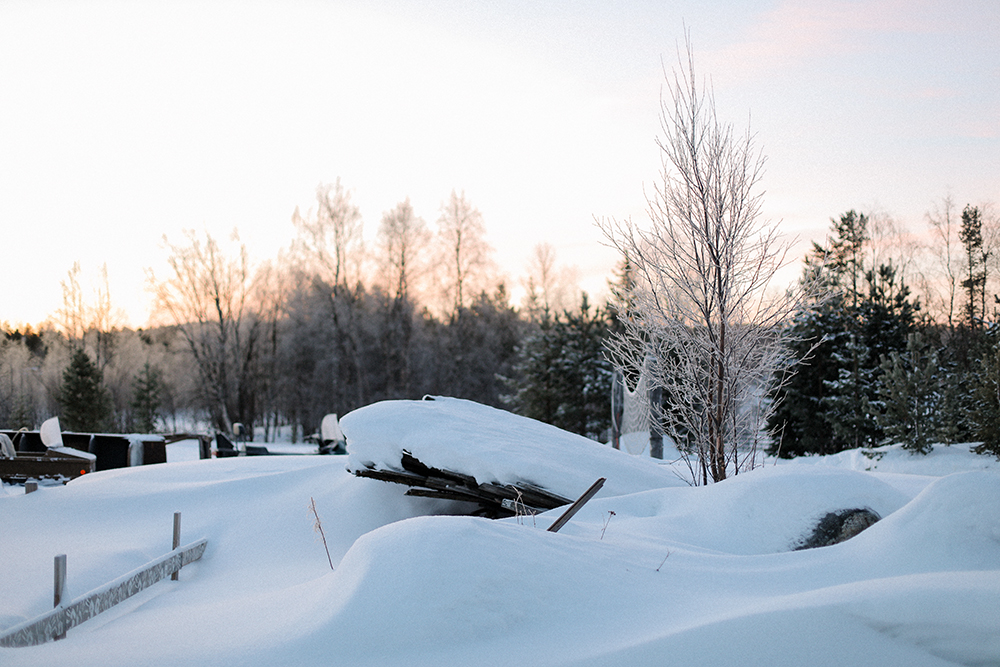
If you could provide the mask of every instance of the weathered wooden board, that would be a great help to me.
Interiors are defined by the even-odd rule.
[[[399,465],[403,469],[365,468],[354,471],[354,475],[411,486],[406,495],[439,498],[478,503],[483,514],[495,518],[508,517],[524,511],[535,513],[570,504],[571,500],[545,490],[526,482],[514,484],[501,484],[494,482],[479,483],[474,477],[460,472],[435,468],[426,465],[404,450]]]
[[[58,607],[47,613],[12,628],[0,635],[0,647],[23,647],[41,644],[63,635],[70,629],[106,610],[177,571],[183,566],[201,558],[207,545],[206,538],[181,548],[175,549],[154,561],[86,594],[64,606]]]
[[[602,477],[597,480],[589,489],[568,508],[564,512],[547,530],[551,532],[557,532],[588,502],[592,499],[603,486],[607,478]]]

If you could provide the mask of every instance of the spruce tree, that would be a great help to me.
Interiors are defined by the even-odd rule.
[[[131,405],[133,412],[133,428],[139,433],[150,433],[154,431],[162,400],[162,393],[164,386],[160,369],[147,362],[133,381],[133,398]]]
[[[981,360],[988,352],[988,338],[981,329],[974,330],[963,324],[952,329],[937,326],[934,330],[941,336],[938,352],[941,398],[936,417],[939,440],[947,444],[976,440],[976,428],[972,415],[978,400],[971,388],[977,386],[981,367]]]
[[[965,310],[967,324],[974,329],[978,328],[985,318],[985,294],[988,254],[984,249],[982,230],[982,218],[978,208],[967,205],[963,211],[959,237],[965,250],[967,274],[961,285],[966,291],[966,306]]]
[[[829,440],[826,451],[817,452],[822,454],[877,445],[883,436],[876,419],[876,369],[867,363],[871,350],[864,340],[852,334],[844,345],[831,355],[837,371],[837,378],[823,382],[827,393],[820,403],[820,409],[828,426]]]
[[[554,374],[550,372],[556,365],[556,357],[558,351],[554,343],[555,335],[553,331],[555,324],[554,320],[548,312],[542,312],[540,319],[517,347],[517,360],[513,368],[512,377],[505,378],[507,389],[511,392],[501,397],[505,404],[517,414],[548,423],[554,422],[559,401]]]
[[[62,426],[70,431],[91,432],[99,432],[108,428],[111,415],[111,399],[102,384],[103,377],[101,372],[82,348],[75,350],[70,364],[64,371],[62,384],[59,391]]]
[[[512,376],[505,380],[510,393],[504,397],[505,403],[516,413],[546,422],[563,429],[597,439],[610,425],[610,413],[608,406],[611,390],[612,367],[604,355],[604,343],[610,330],[606,313],[600,309],[592,310],[584,294],[580,308],[577,312],[566,311],[554,317],[545,312],[535,330],[526,336],[518,348],[518,356]]]
[[[973,450],[981,454],[993,454],[1000,460],[1000,332],[995,327],[987,334],[988,349],[979,362],[977,370],[973,377],[972,388],[973,399],[971,414],[975,437],[982,443]]]
[[[851,448],[874,446],[885,436],[877,417],[880,411],[880,399],[877,392],[882,357],[905,348],[907,335],[913,330],[919,305],[909,299],[909,290],[890,263],[868,268],[863,264],[867,240],[867,216],[850,211],[832,222],[832,236],[826,246],[816,244],[807,259],[802,280],[821,296],[805,310],[797,314],[792,326],[793,348],[797,356],[813,350],[790,380],[771,397],[779,403],[768,425],[777,435],[770,449],[772,455],[793,456],[809,453],[828,454]]]
[[[775,435],[769,449],[770,454],[788,458],[812,453],[827,454],[840,450],[833,437],[832,427],[827,418],[826,398],[832,393],[831,383],[839,378],[840,363],[834,355],[846,345],[847,315],[842,295],[835,295],[829,299],[799,312],[793,320],[790,345],[795,356],[804,360],[773,399],[781,401],[768,420],[768,427]]]
[[[915,453],[928,454],[932,449],[932,443],[940,441],[937,421],[943,397],[940,384],[938,355],[927,343],[923,335],[915,333],[908,336],[906,352],[892,351],[881,363],[882,373],[878,391],[882,409],[878,416],[878,420],[888,439]]]

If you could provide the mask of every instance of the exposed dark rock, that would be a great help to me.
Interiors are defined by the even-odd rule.
[[[833,545],[844,541],[853,537],[881,519],[880,515],[868,508],[853,508],[828,513],[821,519],[810,536],[799,541],[793,550],[799,550]]]

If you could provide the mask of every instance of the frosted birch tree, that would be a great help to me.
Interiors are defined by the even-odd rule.
[[[662,388],[663,406],[658,417],[664,430],[686,453],[694,484],[718,481],[753,465],[770,406],[764,398],[792,360],[783,339],[783,324],[802,302],[796,293],[775,289],[774,276],[784,262],[789,245],[780,241],[777,225],[762,220],[759,186],[764,159],[750,134],[740,135],[716,118],[713,94],[696,79],[690,42],[661,93],[661,175],[652,195],[648,195],[649,225],[611,220],[597,221],[609,242],[631,261],[636,282],[629,295],[630,309],[621,315],[624,333],[613,339],[608,349],[614,362],[636,374],[645,365],[652,385]]]
[[[364,253],[363,238],[363,224],[360,210],[351,200],[351,191],[344,187],[339,178],[332,184],[321,184],[316,188],[317,207],[315,214],[310,210],[303,217],[297,207],[291,219],[298,235],[293,242],[293,250],[308,267],[313,270],[333,287],[347,287],[360,278],[361,259]]]
[[[391,297],[398,300],[407,298],[414,279],[420,277],[423,261],[422,254],[430,239],[430,234],[423,219],[415,215],[408,198],[393,209],[384,213],[377,232],[377,245],[380,256],[386,291]]]
[[[472,288],[485,285],[484,275],[492,269],[490,257],[492,249],[486,240],[486,231],[482,215],[466,198],[464,191],[460,194],[453,190],[448,201],[442,204],[440,216],[437,223],[437,246],[441,257],[439,261],[444,280],[444,291],[450,304],[452,317],[457,317],[460,312],[477,293]]]

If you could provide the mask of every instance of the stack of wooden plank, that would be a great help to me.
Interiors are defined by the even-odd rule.
[[[523,514],[533,514],[569,504],[571,500],[526,482],[511,484],[502,484],[490,482],[479,482],[472,476],[455,471],[439,469],[425,465],[407,451],[403,450],[400,465],[401,469],[368,467],[354,470],[354,475],[410,486],[405,495],[464,501],[480,505],[477,513],[490,518],[500,518]]]

